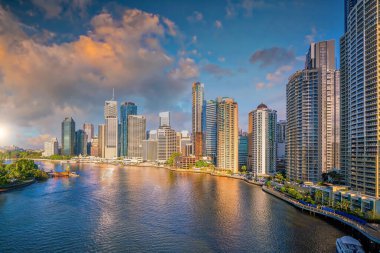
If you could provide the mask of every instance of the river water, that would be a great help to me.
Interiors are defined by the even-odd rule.
[[[49,179],[47,182],[37,183],[22,189],[0,194],[0,252],[232,252],[335,252],[335,240],[345,233],[321,219],[307,215],[278,199],[262,191],[260,187],[248,184],[239,180],[201,174],[179,173],[160,168],[136,167],[121,167],[109,165],[79,164],[70,166],[81,176],[76,178]],[[46,162],[40,165],[47,168],[62,168],[59,163]]]

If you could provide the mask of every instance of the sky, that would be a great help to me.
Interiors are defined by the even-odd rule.
[[[0,1],[0,127],[6,134],[0,135],[0,146],[15,145],[27,148],[41,148],[46,140],[56,136],[60,142],[62,120],[66,117],[73,117],[77,129],[82,128],[84,122],[92,122],[95,126],[104,122],[103,111],[104,101],[112,98],[113,87],[117,102],[132,101],[138,105],[138,113],[147,116],[147,129],[155,129],[158,125],[158,111],[171,111],[171,125],[178,131],[191,129],[191,86],[196,80],[205,84],[205,99],[213,99],[218,96],[235,98],[239,107],[239,128],[247,130],[248,113],[263,102],[271,109],[277,110],[279,119],[286,119],[286,84],[290,75],[304,66],[304,59],[310,43],[323,40],[336,39],[336,58],[339,59],[339,39],[344,30],[343,0],[208,0],[177,1],[173,0],[141,0],[119,1],[81,0],[14,0]]]

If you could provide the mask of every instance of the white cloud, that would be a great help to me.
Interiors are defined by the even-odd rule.
[[[216,20],[214,24],[217,29],[222,29],[223,27],[222,22],[220,20]]]

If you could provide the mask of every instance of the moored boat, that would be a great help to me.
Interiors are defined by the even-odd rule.
[[[360,242],[352,237],[348,236],[344,236],[342,237],[337,239],[336,242],[336,252],[339,253],[365,253],[365,252]]]

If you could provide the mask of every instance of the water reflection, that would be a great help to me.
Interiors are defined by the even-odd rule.
[[[261,191],[259,187],[250,185],[238,180],[199,174],[177,173],[160,168],[124,167],[89,164],[70,164],[72,170],[77,171],[80,177],[53,179],[16,191],[0,195],[0,252],[51,251],[81,252],[86,251],[127,251],[150,252],[154,251],[179,252],[186,251],[195,252],[333,252],[335,239],[344,234],[330,225],[314,217],[305,215],[283,202]],[[46,168],[62,169],[65,164],[53,163],[43,163]]]

